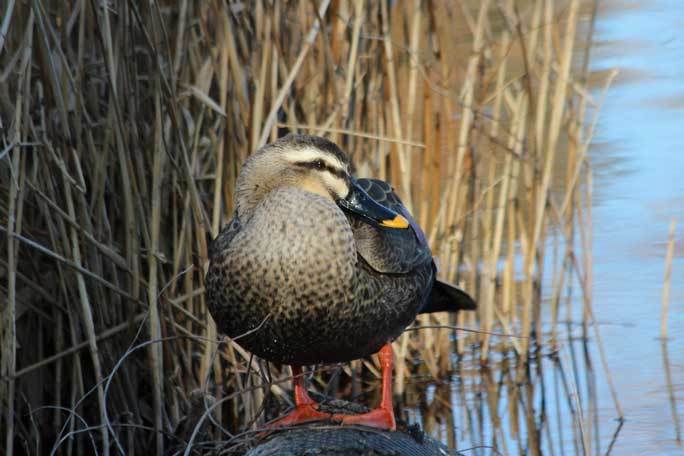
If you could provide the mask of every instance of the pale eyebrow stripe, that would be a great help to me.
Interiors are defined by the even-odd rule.
[[[338,158],[319,149],[308,147],[305,148],[297,149],[285,152],[285,156],[288,161],[297,163],[304,162],[311,162],[320,159],[330,166],[344,172],[346,167]]]
[[[329,165],[324,159],[321,159],[325,164],[324,168],[320,171],[326,171],[338,178],[343,180],[347,180],[348,174],[344,171],[337,168]],[[311,169],[317,170],[318,168],[314,162],[308,161],[300,161],[292,163],[295,165],[306,168]]]

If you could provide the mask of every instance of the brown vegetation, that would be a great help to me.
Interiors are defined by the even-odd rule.
[[[414,357],[423,359],[420,369],[436,377],[454,370],[452,353],[474,352],[486,363],[493,348],[525,358],[544,343],[556,348],[562,301],[572,319],[570,288],[581,289],[585,330],[592,324],[590,172],[585,159],[599,105],[587,87],[587,57],[577,45],[592,30],[580,28],[580,1],[449,1],[365,2],[361,0],[245,2],[203,1],[98,2],[82,0],[18,2],[11,0],[0,6],[0,276],[2,280],[2,379],[1,384],[3,447],[42,453],[59,444],[63,453],[139,451],[182,445],[199,421],[192,404],[216,405],[208,415],[205,438],[225,439],[233,433],[259,425],[264,406],[283,396],[287,374],[253,359],[231,340],[221,344],[205,306],[202,284],[208,241],[231,213],[233,184],[242,161],[254,149],[289,130],[330,136],[355,158],[359,174],[390,179],[426,231],[445,278],[473,292],[480,304],[477,315],[421,317],[419,325],[440,327],[408,332],[396,342],[398,392],[415,371]],[[549,318],[542,320],[542,283],[552,283]],[[372,361],[352,363],[353,372],[376,372]],[[455,343],[453,326],[483,329],[480,333],[461,333]],[[521,337],[494,337],[492,331]]]

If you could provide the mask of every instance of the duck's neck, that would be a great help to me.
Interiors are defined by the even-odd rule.
[[[298,211],[305,211],[308,206],[307,202],[313,199],[322,199],[327,202],[328,210],[334,210],[337,206],[331,198],[329,192],[319,179],[305,177],[296,182],[290,182],[290,185],[280,185],[276,188],[269,185],[268,181],[261,181],[244,179],[236,189],[236,209],[241,219],[248,221],[261,205],[270,205],[274,203],[277,209],[280,205],[291,206],[299,204]]]
[[[264,193],[258,201],[251,199],[245,199],[244,204],[237,208],[241,221],[256,226],[266,228],[270,231],[272,236],[278,236],[282,234],[295,234],[300,233],[308,235],[314,234],[328,225],[327,219],[333,218],[348,225],[346,218],[339,207],[330,199],[298,187],[290,186],[281,186],[276,189]]]

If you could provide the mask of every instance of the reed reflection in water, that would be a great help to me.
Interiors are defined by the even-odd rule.
[[[612,421],[601,420],[606,408],[615,410],[610,397],[598,397],[597,383],[605,381],[601,369],[596,369],[591,338],[581,337],[572,325],[566,325],[568,337],[557,351],[544,347],[536,347],[526,364],[511,352],[494,349],[490,363],[481,366],[476,347],[465,357],[456,362],[456,371],[445,382],[435,383],[426,372],[423,365],[418,365],[414,381],[408,384],[401,410],[402,416],[412,424],[417,423],[431,436],[447,444],[460,454],[487,455],[493,454],[572,455],[610,454],[615,441],[619,437],[623,422],[614,411],[616,419]]]
[[[675,389],[673,386],[670,361],[668,349],[668,339],[661,339],[661,347],[664,373],[671,411],[674,429],[674,438],[678,445],[682,445],[682,434],[678,411]]]

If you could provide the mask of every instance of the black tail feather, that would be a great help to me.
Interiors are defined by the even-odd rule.
[[[446,311],[451,312],[456,312],[460,310],[475,310],[477,306],[472,297],[464,291],[457,287],[436,279],[427,302],[419,313],[429,313]]]

